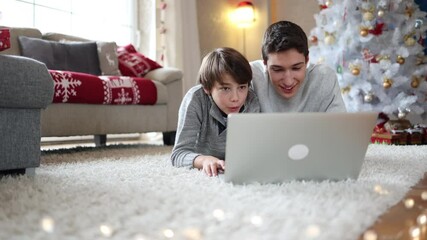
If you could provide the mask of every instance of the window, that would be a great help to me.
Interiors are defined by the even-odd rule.
[[[118,45],[123,45],[131,43],[136,44],[137,38],[137,23],[136,19],[137,11],[137,7],[136,0],[43,0],[0,0],[0,10],[2,14],[0,21],[0,25],[15,27],[33,27],[38,28],[42,33],[51,32],[64,33],[94,40],[112,41],[116,41]]]

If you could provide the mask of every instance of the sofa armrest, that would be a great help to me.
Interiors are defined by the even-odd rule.
[[[182,71],[176,68],[168,67],[163,67],[151,71],[147,73],[144,77],[149,79],[156,80],[164,84],[169,84],[169,83],[177,80],[181,80],[183,76]]]
[[[45,65],[38,61],[28,58],[18,56],[0,55],[0,108],[45,108],[48,104],[52,102],[54,90],[54,83]]]

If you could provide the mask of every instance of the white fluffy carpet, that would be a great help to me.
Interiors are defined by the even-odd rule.
[[[71,152],[51,152],[42,154],[42,165],[36,171],[36,177],[7,177],[0,180],[0,239],[130,239],[134,240],[151,239],[305,239],[323,239],[334,240],[357,239],[382,213],[402,199],[411,186],[417,183],[427,169],[427,146],[400,146],[370,145],[359,181],[323,182],[292,182],[280,185],[260,185],[234,186],[217,178],[210,178],[196,170],[173,168],[168,159],[171,148],[161,146],[117,147]]]

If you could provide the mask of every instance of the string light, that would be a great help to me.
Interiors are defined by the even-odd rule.
[[[305,233],[306,237],[311,238],[317,238],[320,234],[320,227],[318,225],[312,224],[314,225],[310,225],[306,228]]]
[[[183,231],[183,237],[184,235],[185,239],[192,240],[201,240],[202,238],[202,234],[200,230],[196,228],[188,228]]]
[[[43,230],[44,231],[48,233],[52,233],[54,230],[54,222],[53,218],[49,217],[45,217],[41,219],[40,223],[41,227]]]
[[[215,218],[219,221],[223,221],[225,218],[225,212],[221,209],[215,209],[212,213]]]
[[[423,191],[421,194],[421,199],[425,201],[427,201],[427,191]]]
[[[378,238],[378,237],[377,233],[373,230],[370,230],[366,231],[363,235],[363,240],[377,240]]]
[[[169,239],[174,237],[174,233],[173,230],[169,229],[165,229],[164,231],[163,229],[163,234],[166,238],[170,238]]]
[[[100,225],[99,229],[102,235],[106,237],[111,237],[113,234],[113,230],[110,226],[103,224],[104,225]]]
[[[256,226],[261,226],[263,222],[263,220],[260,216],[254,215],[256,216],[252,216],[251,219],[251,223]]]
[[[404,204],[406,208],[410,209],[414,207],[415,203],[415,202],[412,198],[408,198],[404,200]]]
[[[419,227],[417,226],[415,227],[411,227],[409,230],[410,236],[413,238],[419,238],[421,231]]]

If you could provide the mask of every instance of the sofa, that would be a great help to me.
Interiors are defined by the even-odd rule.
[[[35,168],[39,166],[40,162],[40,119],[41,111],[49,105],[53,96],[53,82],[45,65],[37,61],[25,57],[0,55],[0,128],[1,137],[0,140],[0,176],[7,174],[19,174],[26,173],[33,176]]]
[[[155,101],[147,104],[112,104],[85,102],[54,102],[41,112],[41,137],[49,137],[94,135],[96,145],[102,145],[106,143],[108,134],[142,133],[147,132],[162,132],[164,143],[168,145],[173,145],[177,125],[179,105],[182,99],[182,70],[170,67],[161,67],[145,72],[142,78],[152,80],[156,97]],[[43,51],[51,50],[50,48],[42,49],[37,49],[30,44],[22,46],[23,39],[39,39],[45,41],[63,43],[96,43],[98,52],[101,45],[109,42],[95,41],[58,33],[43,33],[39,30],[34,28],[10,28],[10,48],[0,54],[14,55],[32,57],[22,51],[30,52],[34,50]],[[106,72],[102,70],[103,61],[99,60],[100,76],[119,76],[122,81],[121,71]],[[57,86],[55,81],[55,96],[58,95]],[[88,59],[80,57],[79,61],[84,62]],[[87,51],[72,51],[83,54]],[[75,68],[71,71],[78,72],[79,68]],[[111,62],[111,55],[107,60]],[[49,69],[49,62],[45,62]],[[97,56],[102,57],[99,51]],[[43,62],[43,55],[41,60],[36,59]]]

